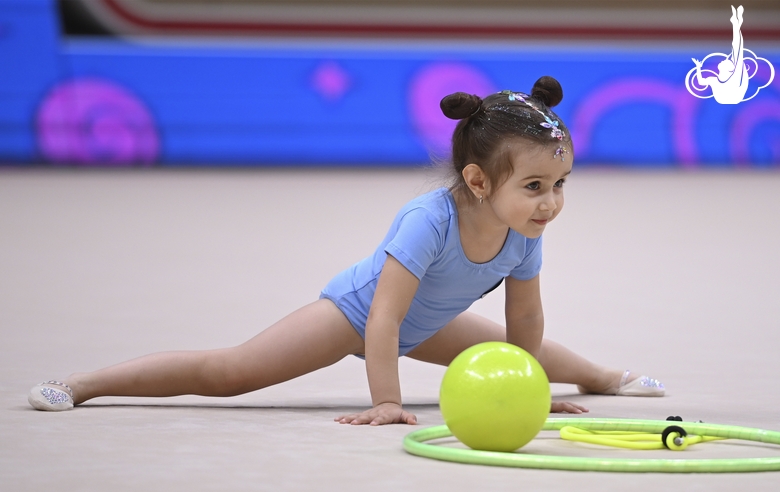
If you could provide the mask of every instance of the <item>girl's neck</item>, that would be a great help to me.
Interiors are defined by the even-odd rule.
[[[500,223],[493,213],[489,203],[480,204],[471,200],[459,193],[453,193],[458,213],[458,224],[460,231],[460,239],[463,250],[469,260],[475,263],[484,263],[490,261],[501,251],[510,228],[504,224]]]

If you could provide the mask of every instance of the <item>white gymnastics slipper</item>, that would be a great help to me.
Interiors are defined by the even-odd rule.
[[[665,392],[664,384],[659,381],[643,375],[630,382],[626,382],[631,370],[625,370],[618,388],[611,388],[605,393],[620,396],[648,396],[657,397],[664,396]]]
[[[28,401],[32,407],[38,410],[47,411],[63,411],[72,409],[74,405],[72,389],[66,384],[61,382],[53,380],[38,384],[32,388],[28,396]]]

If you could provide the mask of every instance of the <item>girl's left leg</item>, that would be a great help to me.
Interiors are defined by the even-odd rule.
[[[464,312],[429,339],[407,354],[410,358],[446,366],[460,353],[467,348],[479,343],[491,341],[506,341],[505,327],[471,312]],[[551,382],[577,384],[582,392],[588,393],[607,394],[620,386],[624,371],[619,369],[611,369],[596,364],[575,353],[563,346],[549,339],[544,338],[538,359]],[[623,384],[637,379],[640,375],[631,373]]]
[[[234,396],[280,383],[335,363],[350,354],[364,352],[364,342],[341,311],[329,300],[321,299],[299,309],[274,324],[243,344],[234,347],[211,350],[165,352],[148,355],[91,372],[73,374],[62,382],[72,388],[73,404],[77,405],[95,397],[106,396],[126,396],[159,397],[193,394],[207,396]]]

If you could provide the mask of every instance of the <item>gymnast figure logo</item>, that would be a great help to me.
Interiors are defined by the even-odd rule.
[[[745,48],[741,30],[744,9],[741,5],[736,9],[732,6],[732,15],[730,19],[733,28],[732,49],[731,54],[715,53],[710,54],[702,60],[692,59],[695,65],[686,76],[685,82],[687,90],[696,97],[705,99],[713,96],[719,104],[737,104],[751,99],[757,95],[759,91],[770,84],[774,77],[774,68],[768,60],[758,56],[750,50]],[[748,90],[749,82],[759,71],[763,61],[769,71],[768,82],[757,88],[749,97],[745,97]],[[709,58],[722,59],[717,66],[718,72],[702,68],[704,64]],[[708,93],[708,86],[711,91],[710,95],[700,95]]]

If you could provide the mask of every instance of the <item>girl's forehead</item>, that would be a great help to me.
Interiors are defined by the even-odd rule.
[[[515,168],[512,174],[512,178],[517,181],[521,181],[529,179],[535,179],[555,181],[567,175],[571,172],[571,166],[559,163],[557,164],[547,164],[536,166],[531,166],[527,165]]]
[[[572,158],[569,146],[564,143],[552,146],[537,145],[520,142],[510,146],[509,153],[513,169],[515,174],[531,171],[537,173],[541,171],[541,174],[558,174],[560,170],[567,173],[571,168]],[[559,151],[559,147],[565,150]]]

